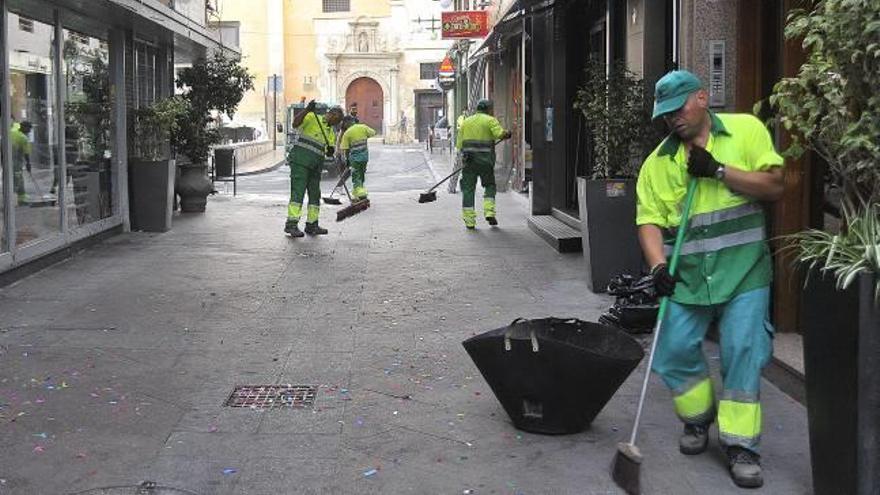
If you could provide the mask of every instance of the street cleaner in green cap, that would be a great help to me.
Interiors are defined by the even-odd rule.
[[[324,235],[329,232],[318,225],[321,199],[320,184],[322,165],[326,157],[334,157],[336,137],[333,127],[340,123],[344,115],[340,106],[331,107],[324,116],[318,116],[315,112],[316,104],[313,99],[306,107],[294,116],[292,126],[301,130],[301,134],[288,153],[287,160],[290,167],[291,180],[290,178],[291,190],[286,223],[283,231],[294,237],[302,237],[306,234],[313,235]],[[309,198],[305,234],[298,227],[306,191]]]
[[[759,447],[762,430],[762,413],[759,395],[761,372],[771,357],[773,330],[768,318],[772,269],[762,202],[774,202],[783,195],[783,159],[774,148],[770,134],[760,120],[749,114],[716,114],[708,109],[708,95],[697,76],[684,70],[668,73],[656,83],[653,118],[663,118],[672,132],[644,161],[637,182],[639,240],[658,294],[671,297],[658,344],[653,367],[673,393],[676,413],[685,425],[678,447],[684,455],[697,455],[707,450],[709,425],[718,420],[720,444],[727,455],[730,474],[736,486],[752,488],[763,486]],[[722,386],[717,398],[701,346],[710,323],[717,322],[720,338]],[[675,228],[684,220],[689,224],[681,251],[677,272],[672,277],[666,264],[675,238]],[[699,179],[689,220],[680,217],[689,177]]]
[[[488,224],[493,226],[497,225],[495,202],[496,184],[494,172],[495,164],[495,146],[498,140],[511,138],[512,132],[503,129],[498,120],[493,115],[493,102],[484,99],[478,102],[475,114],[464,119],[457,133],[456,146],[461,153],[462,159],[461,182],[463,214],[463,219],[467,229],[476,229],[475,194],[478,177],[484,189],[483,202],[484,215]]]

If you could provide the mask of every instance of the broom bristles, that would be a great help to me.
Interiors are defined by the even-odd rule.
[[[337,216],[336,221],[339,222],[364,211],[370,207],[370,203],[369,200],[360,200],[362,201],[357,201],[337,211]]]
[[[642,456],[638,448],[634,445],[627,443],[618,443],[618,448],[611,467],[612,477],[616,484],[629,495],[640,495],[640,469],[642,461]]]

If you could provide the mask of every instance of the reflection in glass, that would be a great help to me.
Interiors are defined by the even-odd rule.
[[[7,26],[9,39],[8,53],[10,70],[9,90],[11,103],[12,126],[9,130],[15,199],[16,244],[21,245],[60,233],[60,210],[57,199],[57,190],[59,172],[57,122],[53,56],[54,26],[9,13]]]
[[[68,213],[68,225],[74,227],[112,216],[111,145],[111,118],[109,60],[109,48],[106,41],[64,29],[62,68],[65,85],[65,154],[67,169],[65,200]]]

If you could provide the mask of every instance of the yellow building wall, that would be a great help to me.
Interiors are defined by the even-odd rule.
[[[349,19],[353,21],[362,18],[389,16],[391,9],[389,0],[351,0],[351,8],[350,12],[328,13],[322,12],[322,2],[318,0],[294,0],[284,2],[285,65],[285,99],[291,103],[300,102],[304,97],[306,101],[319,97],[318,80],[324,74],[320,73],[320,61],[315,58],[319,40],[314,27],[316,19]]]
[[[269,77],[273,72],[270,62],[269,51],[270,28],[269,21],[269,4],[271,0],[224,0],[220,6],[220,14],[223,21],[240,21],[240,45],[242,56],[242,63],[255,77],[255,89],[246,94],[235,116],[235,121],[256,127],[264,123],[267,111],[265,94]],[[283,102],[279,102],[279,106],[283,108]]]

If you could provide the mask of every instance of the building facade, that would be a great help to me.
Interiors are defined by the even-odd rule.
[[[0,136],[2,165],[0,215],[0,274],[33,262],[99,235],[129,228],[127,112],[173,92],[173,65],[188,63],[220,45],[206,29],[209,13],[204,0],[105,0],[86,2],[67,0],[5,0],[0,3],[0,66],[2,85]]]
[[[435,122],[443,112],[443,95],[437,84],[437,68],[451,42],[440,39],[440,5],[433,0],[311,0],[293,3],[280,0],[259,0],[247,3],[224,0],[218,6],[222,20],[239,22],[243,63],[257,75],[259,89],[246,97],[237,114],[244,124],[253,125],[268,120],[271,125],[273,109],[283,121],[283,109],[290,104],[312,99],[357,108],[360,119],[383,134],[387,142],[407,141],[424,137],[428,124]],[[281,76],[281,83],[273,88],[273,75]]]

